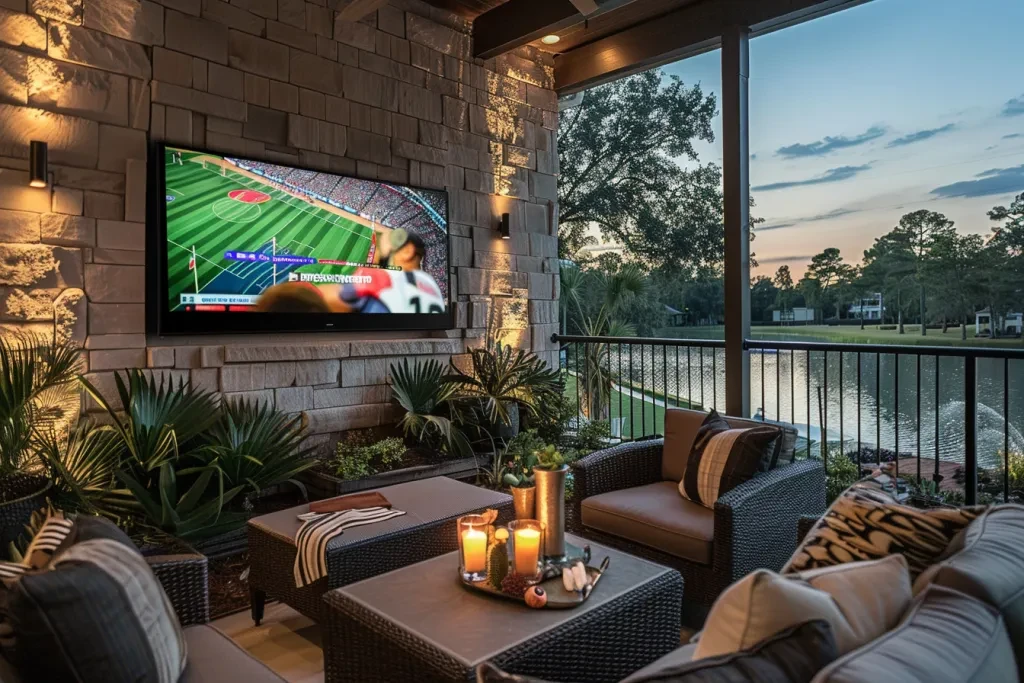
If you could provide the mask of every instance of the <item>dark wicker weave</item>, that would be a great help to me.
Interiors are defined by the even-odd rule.
[[[805,515],[797,518],[797,544],[801,542],[820,519],[820,516],[809,515]]]
[[[617,681],[668,653],[679,646],[680,614],[677,607],[683,596],[683,581],[677,572],[667,571],[655,578],[593,610],[579,611],[579,617],[507,649],[490,660],[507,672],[567,683]],[[327,609],[324,658],[326,682],[395,683],[447,683],[473,680],[473,668],[348,597],[341,591],[330,591],[324,598]]]
[[[29,523],[33,512],[46,507],[46,497],[53,483],[45,476],[18,472],[0,479],[0,502],[0,515],[0,557],[5,557],[10,544],[17,541]]]
[[[208,561],[205,556],[198,554],[177,554],[171,555],[148,556],[146,559],[168,596],[183,627],[193,625],[209,623]]]
[[[296,588],[293,571],[297,549],[293,539],[269,533],[267,529],[250,524],[248,528],[250,559],[249,583],[251,592],[253,619],[258,623],[262,619],[264,602],[269,598],[275,598],[315,621],[321,621],[323,606],[322,597],[328,590],[457,550],[456,519],[466,513],[392,533],[375,536],[364,541],[328,549],[328,576],[302,588]],[[505,503],[495,506],[499,513],[498,522],[503,524],[514,518],[513,504],[510,496]]]
[[[689,625],[700,626],[711,604],[728,585],[760,567],[779,570],[796,549],[796,519],[805,514],[820,515],[825,511],[825,478],[822,463],[815,461],[801,461],[761,474],[722,495],[715,503],[713,559],[710,565],[694,562],[587,527],[582,522],[581,503],[588,497],[612,491],[655,483],[662,480],[661,461],[664,439],[627,443],[596,452],[574,463],[575,491],[575,533],[680,571],[685,581],[684,619]]]

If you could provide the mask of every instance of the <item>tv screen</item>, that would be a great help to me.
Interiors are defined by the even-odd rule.
[[[151,158],[151,185],[159,191],[150,195],[150,215],[157,225],[157,333],[245,331],[410,329],[443,329],[451,326],[448,266],[448,197],[446,192],[358,178],[202,150],[159,144]]]

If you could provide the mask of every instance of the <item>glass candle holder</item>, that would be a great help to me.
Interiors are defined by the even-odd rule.
[[[457,519],[457,530],[459,550],[459,570],[463,580],[476,582],[485,580],[487,575],[486,571],[487,561],[489,526],[488,520],[483,515],[467,515]]]
[[[508,526],[510,536],[509,543],[509,557],[512,570],[530,580],[538,580],[542,572],[542,555],[541,550],[543,546],[545,525],[540,521],[532,519],[511,521]]]

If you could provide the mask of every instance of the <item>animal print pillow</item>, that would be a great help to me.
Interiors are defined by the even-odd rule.
[[[781,572],[791,573],[850,562],[878,559],[893,554],[901,554],[906,558],[912,580],[936,561],[956,534],[985,510],[985,506],[954,508],[919,509],[900,504],[876,482],[869,479],[855,484],[841,494],[807,535]]]

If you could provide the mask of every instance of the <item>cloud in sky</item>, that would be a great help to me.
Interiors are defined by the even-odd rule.
[[[1016,167],[990,169],[976,175],[973,180],[962,181],[935,188],[930,193],[943,197],[978,197],[1024,191],[1024,164]]]
[[[1023,96],[1012,98],[1005,103],[1001,113],[1002,116],[1009,117],[1024,115],[1024,94]]]
[[[810,261],[813,257],[813,255],[788,255],[786,256],[778,256],[766,258],[762,258],[758,257],[758,262],[763,265],[779,263],[784,263],[796,261]]]
[[[884,135],[887,130],[882,126],[872,126],[863,133],[855,136],[826,136],[820,140],[809,143],[797,143],[779,148],[775,154],[784,158],[799,158],[823,156],[837,150],[863,145]]]
[[[920,130],[897,138],[889,142],[885,147],[890,148],[904,146],[929,139],[943,133],[949,132],[957,128],[955,123],[950,123],[938,128]]]
[[[1011,133],[1013,134],[1009,134],[1002,136],[1002,139],[1014,139],[1024,137],[1024,134],[1018,133]]]
[[[750,190],[764,192],[797,187],[839,182],[850,179],[861,173],[870,169],[871,165],[862,165],[858,166],[845,166],[829,169],[824,173],[818,176],[802,180],[777,182],[753,187]]]
[[[771,223],[767,225],[756,227],[757,232],[776,230],[793,227],[809,222],[831,219],[850,214],[857,213],[859,209],[840,208],[825,213],[809,216],[790,219],[785,220],[785,222]]]

